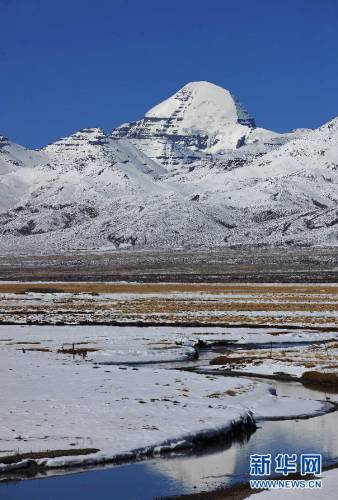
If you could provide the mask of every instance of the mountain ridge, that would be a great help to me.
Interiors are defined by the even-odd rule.
[[[186,248],[252,245],[271,246],[337,245],[338,211],[338,117],[315,130],[303,129],[281,134],[257,127],[253,118],[229,91],[207,82],[191,82],[172,96],[148,111],[143,119],[115,128],[109,135],[99,128],[82,129],[37,151],[25,149],[0,135],[0,252],[17,252],[18,240],[22,252],[57,252],[77,249],[132,248]]]

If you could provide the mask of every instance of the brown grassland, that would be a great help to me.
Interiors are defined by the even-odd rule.
[[[250,294],[264,293],[269,294],[292,294],[308,296],[310,294],[333,294],[338,296],[338,285],[314,284],[308,284],[304,285],[296,284],[243,284],[181,283],[114,283],[86,282],[40,283],[10,283],[0,283],[0,293],[25,293],[29,292],[54,293],[107,293],[115,294],[122,293],[148,294],[161,293],[183,293],[188,292],[197,293],[218,294],[222,293],[231,294],[243,293]]]
[[[0,291],[3,295],[0,304],[0,323],[18,322],[23,323],[60,323],[102,324],[132,322],[159,324],[177,323],[186,324],[248,325],[299,326],[337,326],[338,296],[338,285],[312,284],[243,284],[179,283],[101,283],[71,282],[67,283],[0,283]],[[35,293],[44,295],[44,301]]]

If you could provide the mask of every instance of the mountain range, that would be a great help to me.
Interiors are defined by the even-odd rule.
[[[254,119],[228,90],[207,82],[193,82],[186,85],[175,94],[151,109],[138,121],[123,124],[107,134],[101,128],[86,128],[38,150],[29,150],[0,135],[0,252],[38,253],[125,248],[211,248],[247,246],[309,246],[316,245],[337,246],[338,239],[338,117],[316,129],[298,129],[282,134],[257,127]]]

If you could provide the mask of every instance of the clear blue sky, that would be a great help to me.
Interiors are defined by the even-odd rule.
[[[189,81],[208,80],[232,91],[256,119],[258,125],[280,131],[301,127],[316,127],[338,114],[338,0],[105,0],[0,0],[0,132],[25,146],[38,147],[86,126],[97,126],[110,130],[121,123],[139,118],[145,111],[177,90]]]

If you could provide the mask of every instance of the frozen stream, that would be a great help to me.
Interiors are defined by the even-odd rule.
[[[230,445],[225,443],[205,449],[200,452],[178,454],[125,465],[82,471],[70,474],[60,471],[64,475],[20,481],[13,483],[4,483],[0,485],[0,500],[72,500],[76,498],[83,500],[91,500],[95,498],[99,500],[148,500],[160,497],[209,490],[220,487],[248,481],[249,457],[251,453],[269,453],[273,455],[280,452],[291,453],[313,452],[322,453],[324,465],[328,465],[338,461],[338,439],[337,412],[327,414],[304,420],[291,420],[260,422],[258,430],[242,442],[234,442]],[[323,400],[329,398],[333,401],[338,401],[338,395],[303,387],[300,383],[270,381],[280,395]],[[203,363],[214,354],[205,349],[199,361],[187,363],[190,365]],[[181,362],[181,366],[188,364]]]

